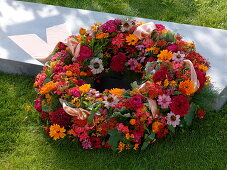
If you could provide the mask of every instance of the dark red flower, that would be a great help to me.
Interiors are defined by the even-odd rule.
[[[137,95],[133,96],[133,97],[129,99],[129,101],[131,108],[135,109],[140,108],[143,106],[143,96],[139,95]]]
[[[83,61],[83,60],[91,57],[94,56],[93,52],[92,51],[89,47],[85,46],[83,46],[80,48],[79,57],[78,56],[77,61]]]
[[[199,111],[198,109],[196,113],[198,114],[196,116],[200,119],[204,118],[206,113],[206,111],[202,109],[199,109]]]
[[[39,112],[42,112],[42,102],[41,97],[38,97],[35,101],[34,105],[35,109]]]
[[[105,23],[100,27],[103,32],[106,33],[112,33],[117,31],[119,23],[120,24],[121,24],[121,20],[116,19],[114,20],[110,20]]]
[[[97,148],[102,148],[102,140],[98,137],[91,137],[90,140],[92,144],[92,147]]]
[[[152,62],[157,60],[153,57],[149,57],[145,59],[145,64],[148,62]]]
[[[168,133],[168,129],[166,128],[161,129],[157,134],[156,133],[157,138],[164,138]]]
[[[170,81],[173,79],[170,73],[171,72],[169,72],[165,69],[161,69],[157,71],[156,71],[152,78],[155,83],[162,81],[160,82],[162,82],[166,79],[168,79]]]
[[[188,97],[186,97],[183,95],[179,95],[172,97],[170,106],[170,110],[174,113],[178,115],[180,115],[180,117],[182,117],[187,114],[188,114],[188,112],[190,108],[190,104],[187,98]]]
[[[64,43],[60,42],[58,44],[58,48],[61,50],[65,50],[66,46],[67,47]]]
[[[163,39],[157,41],[157,46],[163,46],[167,44],[167,41]]]
[[[79,86],[81,86],[86,83],[84,80],[78,79],[80,80],[77,80],[76,84]]]
[[[51,121],[52,124],[57,124],[61,126],[62,127],[66,127],[71,124],[71,116],[66,113],[63,108],[59,108],[59,109],[53,112],[51,112],[49,113],[49,117]]]
[[[200,84],[199,89],[195,92],[197,93],[203,88],[206,81],[206,74],[200,70],[198,69],[196,69],[197,78],[198,78]]]
[[[110,64],[110,68],[114,71],[119,72],[124,71],[125,67],[125,63],[127,59],[126,55],[123,53],[121,52],[116,55],[114,56],[113,57]]]
[[[83,127],[87,124],[87,120],[82,120],[78,119],[75,117],[71,118],[74,120],[74,125],[78,126],[79,127]]]

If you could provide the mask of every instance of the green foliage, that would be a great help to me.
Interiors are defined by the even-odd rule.
[[[192,121],[195,115],[196,109],[197,106],[192,102],[190,105],[190,109],[187,115],[184,116],[184,119],[188,127],[189,126],[192,124]]]
[[[111,136],[110,137],[108,141],[109,145],[111,145],[113,150],[116,151],[117,151],[118,144],[119,142],[123,137],[123,133],[119,132],[116,128],[112,130],[107,131],[109,132],[107,133]]]
[[[155,135],[156,134],[152,132],[150,135],[145,136],[145,140],[141,148],[141,150],[145,150],[148,146],[153,139],[154,141]]]
[[[192,102],[196,104],[199,107],[203,108],[207,111],[212,111],[218,92],[214,89],[215,88],[211,85],[207,86],[206,86],[198,93],[196,93],[193,97],[193,98]]]

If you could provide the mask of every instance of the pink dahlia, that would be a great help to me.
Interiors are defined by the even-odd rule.
[[[158,100],[157,100],[159,105],[161,105],[161,108],[168,108],[169,104],[171,103],[171,99],[170,96],[163,94],[164,95],[160,95],[158,98]]]
[[[120,51],[117,55],[113,56],[112,61],[111,59],[110,67],[113,71],[120,72],[125,70],[125,65],[127,58],[125,54],[121,52]]]

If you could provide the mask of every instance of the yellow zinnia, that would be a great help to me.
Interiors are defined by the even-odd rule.
[[[138,41],[139,39],[133,34],[131,34],[126,37],[126,41],[128,44],[129,45],[135,45]]]
[[[158,57],[158,60],[163,61],[170,61],[172,59],[173,55],[171,51],[166,50],[162,50],[160,54],[156,57]]]
[[[66,131],[64,128],[64,126],[62,129],[59,125],[55,124],[50,126],[50,130],[49,134],[52,138],[53,137],[54,140],[61,139],[59,138],[63,138],[67,135],[63,132],[67,132]]]
[[[85,84],[81,86],[80,85],[79,90],[83,93],[87,93],[90,89],[91,85],[89,84]]]
[[[179,89],[178,90],[184,94],[186,95],[190,95],[195,92],[194,83],[193,81],[187,80],[185,81],[180,82],[179,87]]]

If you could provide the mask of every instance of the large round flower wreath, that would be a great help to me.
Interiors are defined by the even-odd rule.
[[[168,133],[172,133],[178,128],[189,126],[194,118],[203,118],[206,112],[203,107],[204,103],[201,99],[209,85],[209,79],[206,73],[209,67],[209,63],[200,54],[196,52],[194,43],[185,42],[179,34],[175,34],[160,24],[148,23],[144,23],[134,20],[122,20],[117,19],[110,20],[103,24],[99,24],[92,25],[90,30],[80,28],[80,35],[73,35],[68,38],[66,43],[59,42],[53,52],[49,57],[41,73],[37,75],[34,85],[38,96],[35,102],[35,107],[40,113],[48,135],[55,140],[67,137],[71,139],[78,138],[84,149],[100,148],[105,147],[120,151],[130,149],[144,149],[158,138],[164,138]]]

